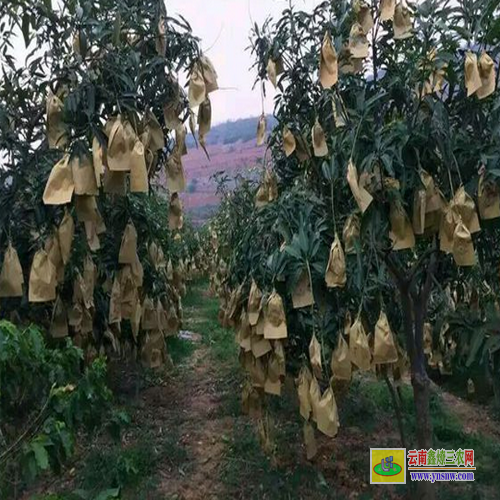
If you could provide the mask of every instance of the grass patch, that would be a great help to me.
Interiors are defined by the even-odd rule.
[[[180,364],[191,356],[195,350],[196,346],[193,342],[188,340],[182,339],[178,337],[169,337],[166,339],[167,347],[167,351],[171,357],[173,364],[176,365]]]

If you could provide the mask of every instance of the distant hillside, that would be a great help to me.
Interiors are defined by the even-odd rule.
[[[185,210],[196,224],[202,224],[215,212],[220,201],[216,193],[216,184],[213,178],[215,173],[224,172],[233,177],[239,173],[247,173],[250,168],[261,165],[265,150],[265,146],[256,146],[256,131],[259,117],[253,117],[224,123],[214,126],[207,137],[207,147],[210,157],[210,161],[201,148],[197,149],[191,134],[187,141],[188,153],[183,159],[187,188],[186,192],[182,194],[182,198]],[[271,115],[267,121],[269,130],[274,126],[275,121]]]
[[[252,117],[234,121],[230,121],[213,126],[206,140],[207,145],[212,145],[216,144],[221,145],[226,145],[235,143],[239,141],[246,142],[254,140],[256,136],[256,131],[259,117]],[[274,127],[276,121],[272,115],[267,115],[267,125],[269,131]],[[192,135],[189,135],[187,142],[188,147],[195,147],[195,143]]]

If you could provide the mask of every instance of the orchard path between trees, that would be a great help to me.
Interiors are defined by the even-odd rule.
[[[158,373],[134,371],[124,365],[112,371],[112,386],[131,419],[119,443],[114,443],[103,434],[79,451],[77,457],[60,478],[46,481],[36,489],[39,494],[71,492],[79,488],[93,492],[88,500],[97,500],[99,491],[120,486],[120,498],[129,500],[298,499],[355,499],[359,497],[398,499],[407,498],[405,490],[390,485],[382,489],[369,484],[369,447],[399,447],[399,433],[382,423],[393,415],[387,388],[372,377],[356,376],[348,391],[336,393],[342,425],[336,440],[317,435],[319,452],[313,462],[306,462],[302,441],[302,423],[298,414],[293,379],[288,379],[282,399],[273,398],[269,406],[272,443],[270,451],[263,453],[255,424],[240,411],[240,398],[243,376],[239,368],[233,332],[221,328],[217,322],[218,302],[206,293],[206,283],[193,283],[184,302],[184,326],[179,339],[169,339],[169,346],[174,366]],[[476,455],[484,462],[500,453],[500,433],[497,425],[484,408],[436,388],[442,404],[434,416],[438,434],[453,434],[458,449],[466,438],[477,448]],[[480,493],[477,498],[494,499],[500,487],[496,476],[490,484],[450,484],[438,486],[451,497]],[[113,472],[112,461],[121,464],[131,460],[137,477],[131,479],[122,471],[112,480],[113,473],[98,470],[95,457],[103,457]],[[72,496],[34,496],[32,492],[23,499],[74,500]],[[440,447],[456,444],[440,437]],[[407,403],[411,407],[411,389],[406,386]],[[500,461],[491,464],[493,474]],[[451,414],[454,420],[448,424]]]

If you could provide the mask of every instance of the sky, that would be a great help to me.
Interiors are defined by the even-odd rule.
[[[189,21],[195,35],[201,38],[202,49],[212,61],[217,71],[220,90],[211,94],[213,123],[218,123],[247,117],[260,115],[262,109],[260,87],[251,90],[257,73],[250,69],[253,63],[251,52],[245,50],[250,43],[249,38],[251,26],[255,23],[261,26],[268,16],[278,19],[279,14],[290,4],[288,0],[166,0],[168,15],[181,14]],[[268,82],[266,86],[267,98],[263,109],[267,113],[272,113],[274,92],[272,85]],[[294,6],[308,11],[320,3],[320,0],[293,0]]]

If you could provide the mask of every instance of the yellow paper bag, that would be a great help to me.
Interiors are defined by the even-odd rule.
[[[381,0],[380,7],[380,20],[383,21],[392,21],[394,18],[395,9],[396,5],[396,0]]]
[[[331,361],[331,368],[334,380],[351,380],[352,370],[349,347],[341,332],[338,332],[338,341],[336,349],[333,351]]]
[[[72,158],[70,163],[72,171],[74,186],[74,191],[76,195],[90,195],[94,196],[98,194],[95,172],[89,156],[85,154],[81,156],[75,155]]]
[[[439,233],[440,245],[440,250],[446,253],[451,253],[453,249],[453,238],[455,230],[457,224],[456,219],[457,218],[452,209],[452,202],[444,207],[440,225]]]
[[[201,55],[200,62],[203,74],[203,77],[205,84],[206,93],[208,94],[214,91],[218,90],[218,80],[217,82],[218,77],[217,73],[211,61],[206,55]]]
[[[453,242],[453,251],[452,251],[455,262],[458,266],[465,267],[470,267],[476,265],[476,257],[471,234],[466,225],[460,220],[459,221],[454,231]]]
[[[264,144],[265,140],[267,125],[266,115],[262,114],[259,120],[257,130],[257,146],[261,146]]]
[[[92,143],[92,159],[97,189],[102,185],[101,179],[104,174],[105,154],[103,149],[97,137],[94,137]]]
[[[371,367],[371,354],[369,349],[368,340],[365,329],[359,316],[349,330],[349,347],[351,360],[361,371],[369,371]]]
[[[296,149],[296,141],[294,136],[292,132],[285,126],[283,130],[283,145],[286,157],[289,157]]]
[[[137,254],[137,233],[133,223],[129,222],[125,228],[123,235],[120,249],[119,254],[119,264],[132,264],[135,262]]]
[[[264,336],[267,339],[271,339],[273,340],[287,338],[287,329],[286,318],[282,300],[275,290],[273,292],[267,302],[265,311]]]
[[[163,130],[158,120],[152,111],[148,110],[144,116],[144,128],[146,132],[149,139],[147,144],[143,145],[147,148],[154,152],[164,149],[165,143]]]
[[[103,182],[104,192],[121,196],[125,196],[127,191],[126,184],[127,172],[113,171],[106,169],[105,170]]]
[[[204,137],[210,132],[211,128],[212,111],[210,99],[207,97],[200,105],[198,111],[198,118],[199,138]]]
[[[336,402],[332,388],[330,386],[322,396],[317,405],[317,426],[319,431],[330,437],[335,437],[337,434],[339,426],[340,426]]]
[[[413,248],[415,245],[415,238],[412,225],[407,214],[399,200],[392,202],[390,208],[390,222],[391,228],[390,233],[390,237],[393,243],[393,250],[403,250]]]
[[[296,381],[301,416],[307,421],[308,420],[312,410],[311,405],[309,393],[310,385],[312,378],[310,370],[305,366],[303,366],[300,371],[298,377]]]
[[[345,249],[345,254],[352,254],[356,253],[356,242],[359,241],[360,235],[360,226],[361,222],[359,218],[356,214],[350,214],[346,220],[343,230],[343,238]]]
[[[138,140],[137,140],[131,153],[130,158],[130,193],[148,193],[149,189],[148,174],[146,166],[144,145]]]
[[[361,25],[356,21],[352,26],[350,31],[349,42],[349,49],[353,58],[359,59],[363,59],[369,56],[369,46],[367,38],[365,33]]]
[[[75,209],[78,222],[97,222],[99,217],[99,213],[96,200],[94,196],[80,195],[82,196],[75,196]]]
[[[256,335],[251,335],[251,350],[255,358],[259,358],[272,351],[272,347],[270,341],[263,337]]]
[[[356,167],[351,159],[349,162],[347,172],[347,180],[351,189],[353,195],[360,210],[364,213],[370,205],[373,200],[373,198],[368,191],[359,185],[358,173]]]
[[[10,242],[9,243],[5,253],[1,271],[0,274],[0,297],[6,298],[7,297],[22,297],[23,293],[22,286],[24,282],[23,272],[22,269],[17,252]]]
[[[324,131],[319,122],[317,118],[311,132],[314,154],[317,157],[323,157],[328,155],[328,147],[327,145]]]
[[[299,279],[292,293],[292,300],[293,308],[296,309],[310,306],[315,303],[313,294],[312,289],[312,285],[307,270],[304,270]]]
[[[326,284],[328,288],[343,288],[346,283],[346,267],[345,258],[340,239],[336,233],[335,239],[331,246],[329,259],[325,275]]]
[[[496,74],[494,62],[490,56],[485,52],[483,52],[479,60],[478,65],[479,74],[482,82],[481,87],[477,89],[476,94],[479,99],[483,99],[487,97],[492,94],[495,90],[496,82]]]
[[[395,8],[393,21],[394,37],[396,39],[405,39],[413,36],[413,25],[411,13],[408,8],[403,2],[399,2]]]
[[[390,328],[387,317],[384,311],[381,311],[380,316],[375,327],[373,362],[376,364],[385,364],[396,363],[398,360],[398,355],[393,336],[393,334]]]
[[[459,216],[471,234],[475,234],[481,230],[478,216],[475,204],[472,198],[465,190],[462,185],[455,194],[452,204],[452,210],[458,220]]]
[[[40,249],[34,256],[29,279],[29,302],[46,302],[55,300],[56,296],[56,271],[55,267],[50,260],[46,250]]]
[[[247,308],[248,312],[248,321],[251,326],[255,326],[257,323],[260,315],[262,300],[262,293],[259,288],[256,282],[253,279],[252,282],[249,295]]]
[[[317,413],[319,402],[321,398],[321,393],[318,381],[315,376],[311,376],[309,387],[309,400],[311,411],[311,417],[313,421],[317,422],[317,417],[318,417]]]
[[[166,164],[167,182],[167,186],[170,192],[173,193],[177,192],[177,193],[185,191],[185,182],[184,171],[182,163],[181,155],[178,151],[174,151],[169,157]]]
[[[205,81],[203,77],[203,70],[200,63],[198,62],[193,66],[189,81],[188,96],[189,104],[192,109],[200,105],[206,98],[206,86]]]
[[[43,198],[44,204],[49,205],[60,205],[68,203],[71,201],[75,187],[72,170],[69,164],[69,156],[67,153],[60,161],[56,163],[52,169],[44,191]]]
[[[357,15],[357,19],[362,28],[364,33],[367,34],[373,28],[374,24],[373,18],[370,6],[366,2],[362,1],[356,1],[355,6],[354,4],[354,9]]]
[[[465,59],[465,84],[467,91],[467,95],[470,96],[477,92],[482,86],[482,82],[480,74],[476,55],[469,51],[467,51]]]
[[[320,81],[323,88],[330,88],[338,82],[338,65],[337,54],[333,45],[329,33],[325,32],[321,50],[320,61]]]
[[[117,172],[126,172],[130,171],[130,154],[137,138],[134,130],[130,123],[119,115],[115,118],[110,120],[107,126],[111,125],[109,130],[107,154],[107,165],[110,171]]]
[[[318,379],[322,379],[322,368],[321,349],[321,345],[317,339],[317,338],[314,332],[309,345],[309,356],[312,369],[314,376]]]

